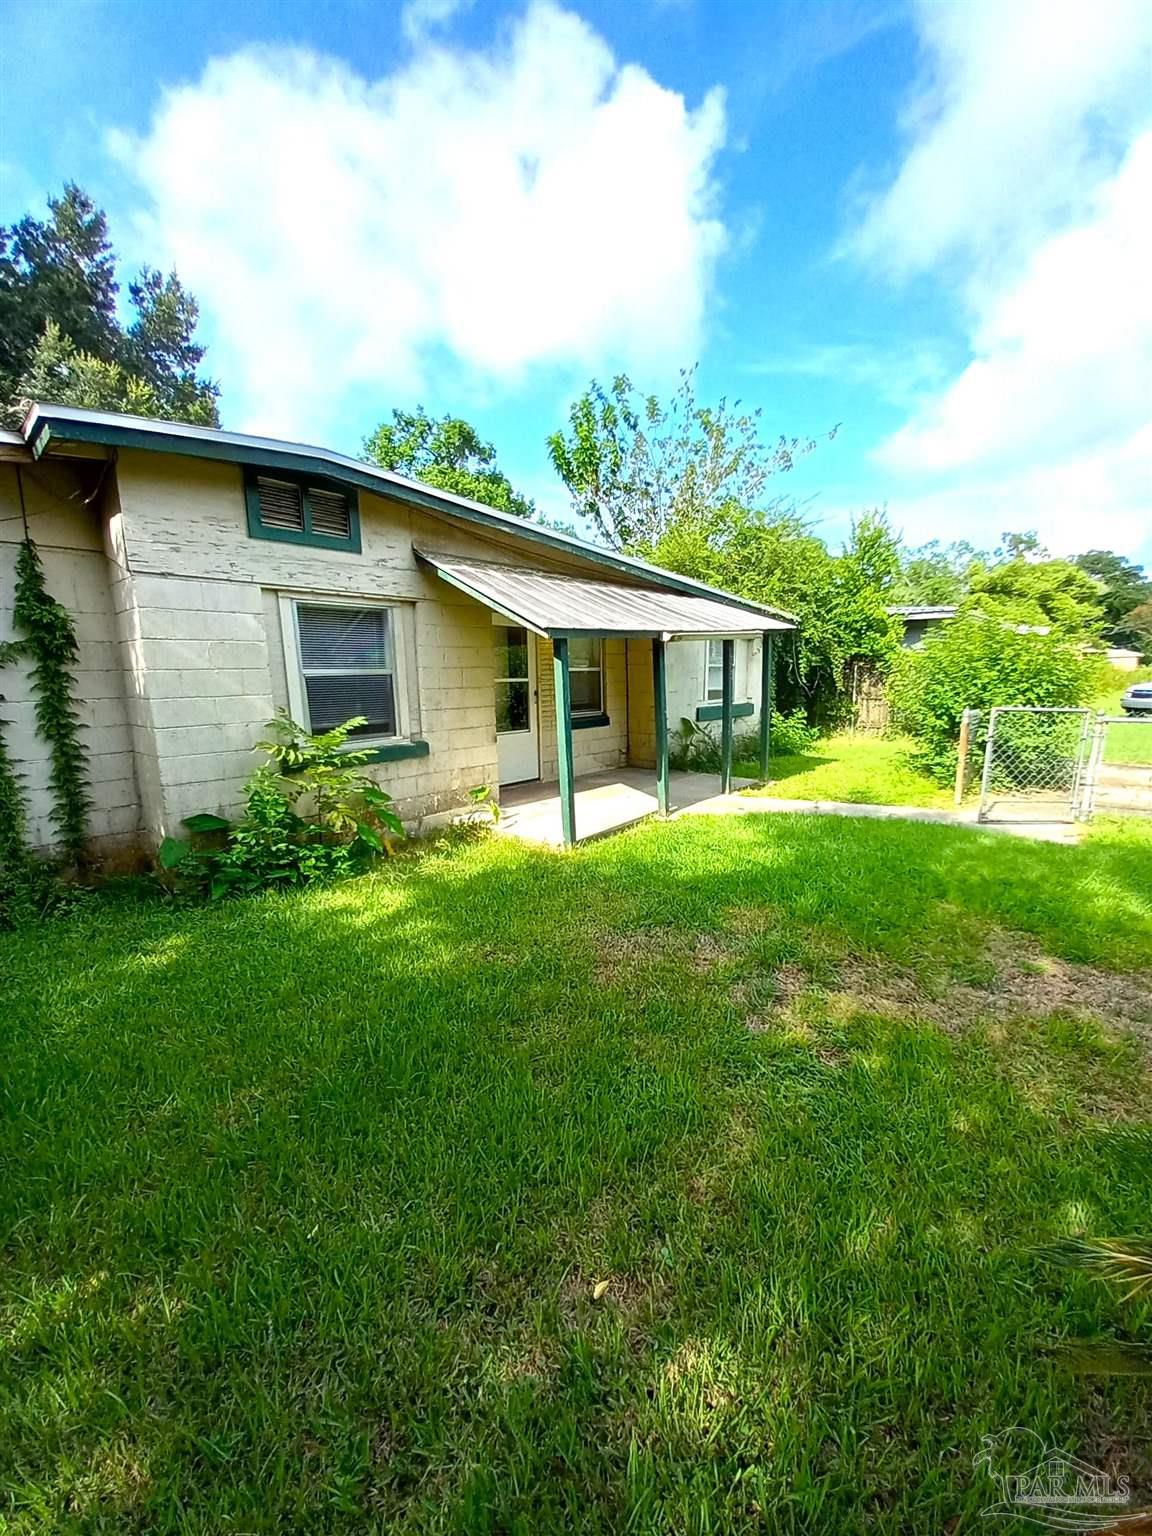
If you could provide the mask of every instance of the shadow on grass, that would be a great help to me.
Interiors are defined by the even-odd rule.
[[[1097,964],[1147,963],[1152,913],[1148,866],[1120,844],[1056,849],[934,827],[779,817],[649,828],[563,857],[496,842],[407,862],[342,887],[197,911],[119,909],[2,944],[6,1031],[6,1354],[0,1370],[10,1460],[0,1473],[14,1529],[362,1530],[373,1520],[417,1531],[932,1530],[989,1502],[972,1464],[982,1435],[1020,1422],[1086,1454],[1133,1456],[1148,1408],[1122,1381],[1104,1399],[1059,1373],[1038,1345],[1063,1332],[1120,1328],[1116,1301],[1086,1278],[1033,1264],[1028,1245],[1075,1230],[1134,1230],[1144,1218],[1152,1161],[1146,1130],[1085,1111],[1077,1083],[1138,1094],[1129,1056],[1111,1057],[1098,1035],[1035,1021],[959,1036],[863,1010],[750,1034],[734,997],[795,947],[881,956],[925,975],[969,974],[993,926],[1034,933],[1052,953]],[[750,910],[760,914],[756,943],[734,958],[716,941]],[[685,935],[680,951],[645,945],[652,932]]]

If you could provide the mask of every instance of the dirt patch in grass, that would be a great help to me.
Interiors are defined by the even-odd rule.
[[[910,972],[879,960],[845,959],[838,964],[836,984],[821,987],[801,965],[785,964],[773,973],[774,1012],[791,1010],[805,994],[820,992],[833,1014],[872,1012],[930,1022],[952,1032],[989,1019],[1042,1018],[1066,1012],[1124,1031],[1152,1048],[1152,978],[1121,975],[1095,967],[1073,963],[1044,954],[1034,942],[1020,935],[998,934],[986,945],[990,979],[983,985],[944,979],[934,984]],[[751,1030],[772,1027],[759,1011],[745,1020]]]
[[[577,1268],[567,1275],[561,1285],[557,1299],[559,1316],[568,1331],[584,1331],[603,1315],[614,1315],[637,1343],[650,1337],[650,1332],[666,1304],[669,1283],[667,1275],[655,1271],[647,1275],[630,1272],[613,1272],[594,1276]]]
[[[694,932],[672,927],[656,927],[622,932],[606,932],[597,937],[596,981],[605,985],[615,985],[635,979],[638,973],[653,967],[675,963],[701,977],[710,974],[729,960],[738,947],[717,934],[706,932]]]
[[[1084,1414],[1085,1435],[1079,1447],[1079,1454],[1092,1465],[1098,1467],[1114,1479],[1123,1476],[1129,1480],[1131,1505],[1147,1509],[1152,1503],[1152,1457],[1146,1443],[1138,1440],[1125,1424],[1118,1422],[1116,1409],[1109,1400],[1109,1394],[1100,1387],[1094,1387],[1090,1393]],[[1152,1513],[1147,1528],[1152,1529]],[[1116,1529],[1124,1530],[1122,1522]]]

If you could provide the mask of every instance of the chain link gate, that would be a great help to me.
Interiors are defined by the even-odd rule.
[[[1092,728],[1080,808],[1081,819],[1088,820],[1095,814],[1131,814],[1152,816],[1152,715],[1130,717],[1098,715]]]
[[[1006,820],[1047,822],[1076,820],[1081,817],[1092,741],[1093,712],[1089,709],[1029,706],[998,706],[989,711],[982,774],[978,821]]]

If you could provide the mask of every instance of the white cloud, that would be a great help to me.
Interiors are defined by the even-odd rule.
[[[854,342],[814,344],[760,360],[749,365],[746,371],[756,375],[815,379],[853,387],[900,407],[909,407],[921,398],[925,390],[945,382],[947,374],[938,349],[930,343],[907,343],[898,350],[888,350]]]
[[[853,239],[857,253],[898,276],[933,269],[951,256],[993,272],[1026,253],[1037,235],[1062,224],[1091,200],[1096,184],[1148,115],[1152,9],[1147,0],[922,0],[916,2],[916,21],[925,60],[925,71],[903,116],[907,150],[892,184],[870,206]]]
[[[1019,277],[980,303],[972,340],[973,360],[957,378],[883,445],[877,459],[889,468],[905,472],[951,472],[971,464],[1011,466],[1045,456],[1071,454],[1114,438],[1123,441],[1148,420],[1152,395],[1152,132],[1137,140],[1119,173],[1100,187],[1088,220],[1040,243]]]
[[[1152,53],[1152,7],[1143,0],[1102,0],[1092,7],[1056,0],[1042,6],[975,0],[947,5],[924,2],[920,14],[931,77],[909,119],[911,138],[903,164],[886,194],[873,204],[852,241],[857,255],[891,275],[933,274],[944,281],[968,330],[971,361],[954,379],[924,394],[905,423],[873,453],[876,462],[899,479],[889,487],[894,512],[921,521],[939,519],[923,536],[987,537],[1009,527],[1036,527],[1054,547],[1113,541],[1132,551],[1142,547],[1152,527],[1152,292],[1152,111],[1145,84]]]
[[[463,11],[470,8],[473,0],[407,0],[401,11],[401,27],[408,41],[418,42],[432,29],[446,25]]]
[[[150,195],[146,232],[201,301],[230,421],[268,430],[323,435],[352,387],[370,383],[415,397],[430,367],[516,384],[533,365],[669,367],[697,351],[714,262],[724,243],[712,170],[726,133],[722,95],[711,91],[695,111],[637,66],[619,65],[602,39],[574,14],[541,0],[489,51],[467,53],[420,41],[410,62],[385,79],[369,81],[335,60],[301,50],[251,49],[210,63],[199,81],[167,92],[142,140],[118,139],[116,150]]]
[[[1152,523],[1149,516],[1149,487],[1152,482],[1152,426],[1145,426],[1118,444],[1012,473],[968,478],[919,495],[894,494],[889,501],[889,512],[910,543],[964,539],[984,548],[996,543],[1003,531],[1036,529],[1055,554],[1072,554],[1094,547],[1110,547],[1147,561],[1152,559]]]

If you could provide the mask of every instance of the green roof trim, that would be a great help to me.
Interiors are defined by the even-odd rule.
[[[442,516],[500,530],[529,544],[575,556],[650,584],[695,596],[720,597],[793,624],[793,616],[743,599],[630,557],[446,493],[321,448],[177,423],[165,423],[119,414],[34,403],[21,431],[38,459],[55,440],[189,456],[271,470],[279,469],[306,476],[317,476],[381,496],[390,497]]]

